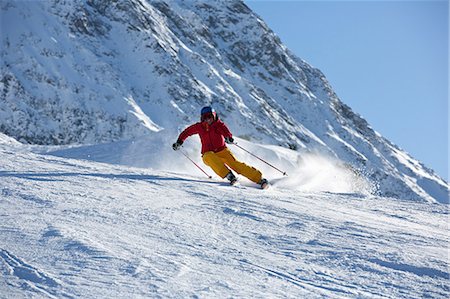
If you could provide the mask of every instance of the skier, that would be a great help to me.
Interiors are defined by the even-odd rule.
[[[219,118],[214,109],[210,106],[206,106],[201,109],[201,121],[194,124],[186,128],[179,136],[177,140],[172,146],[174,150],[178,150],[186,139],[190,136],[195,134],[199,134],[202,146],[201,150],[203,162],[213,170],[216,174],[222,178],[227,178],[232,186],[237,182],[237,178],[231,170],[246,177],[250,180],[260,185],[264,190],[268,185],[268,180],[262,177],[262,173],[257,169],[237,160],[225,143],[233,144],[234,140],[228,127]]]

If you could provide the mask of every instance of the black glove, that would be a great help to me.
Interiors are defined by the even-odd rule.
[[[179,149],[183,143],[184,142],[180,140],[176,140],[178,141],[176,142],[172,145],[173,150],[175,150],[175,151]]]
[[[233,144],[234,142],[234,141],[233,137],[225,137],[225,142],[228,144]]]

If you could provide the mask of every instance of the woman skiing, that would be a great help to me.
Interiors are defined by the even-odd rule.
[[[195,134],[199,134],[202,146],[201,150],[203,162],[213,170],[216,174],[222,178],[227,178],[233,186],[238,180],[231,170],[246,177],[250,180],[260,185],[264,190],[268,185],[268,181],[262,177],[262,173],[257,169],[237,160],[229,149],[225,144],[233,144],[234,140],[228,127],[219,119],[217,114],[211,106],[206,106],[201,109],[201,121],[194,124],[186,128],[179,136],[176,142],[172,146],[174,150],[178,150],[187,138]]]

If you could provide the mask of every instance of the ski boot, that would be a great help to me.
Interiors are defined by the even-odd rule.
[[[260,182],[258,183],[261,187],[261,189],[267,189],[269,187],[269,183],[267,179],[263,178],[259,181]]]
[[[229,181],[231,186],[232,185],[233,185],[237,183],[237,179],[235,175],[230,171],[226,176],[226,177]]]

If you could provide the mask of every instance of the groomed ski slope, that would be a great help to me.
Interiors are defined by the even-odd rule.
[[[232,187],[217,179],[209,180],[201,174],[166,171],[32,153],[24,146],[3,141],[0,145],[0,298],[153,298],[157,297],[190,298],[448,298],[450,284],[448,270],[448,205],[420,203],[378,197],[366,194],[319,191],[300,191],[279,179],[269,190],[260,190],[241,178],[240,186]],[[96,156],[93,148],[62,151],[58,155],[75,155]],[[120,144],[108,153],[110,158],[121,149]],[[170,153],[177,161],[178,153]]]

